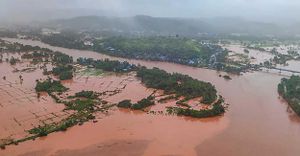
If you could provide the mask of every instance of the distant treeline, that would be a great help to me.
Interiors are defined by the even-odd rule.
[[[211,56],[217,53],[221,53],[223,50],[220,46],[212,44],[208,44],[204,45],[198,41],[193,39],[178,37],[165,37],[161,36],[157,37],[107,37],[103,39],[85,39],[84,36],[85,35],[73,33],[68,32],[68,33],[63,32],[60,34],[56,34],[44,36],[40,36],[42,42],[44,42],[54,46],[76,49],[84,50],[92,50],[98,52],[107,54],[113,56],[156,61],[164,61],[171,62],[193,66],[202,67],[207,67],[209,63]],[[217,57],[224,57],[222,58],[216,58],[219,60],[224,60],[225,55],[214,55]]]

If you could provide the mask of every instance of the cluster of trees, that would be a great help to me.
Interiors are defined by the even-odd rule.
[[[12,65],[14,65],[18,62],[20,62],[20,60],[18,58],[12,57],[9,59],[9,63]]]
[[[73,66],[71,65],[61,65],[56,67],[55,66],[52,70],[52,73],[56,76],[58,76],[60,80],[68,80],[73,78]]]
[[[33,64],[34,63],[37,63],[45,61],[50,61],[51,58],[53,62],[60,65],[65,65],[69,64],[73,62],[73,58],[71,56],[64,54],[60,52],[54,52],[51,50],[46,48],[42,48],[38,46],[22,45],[24,44],[16,43],[11,43],[0,40],[0,51],[9,52],[20,52],[25,53],[20,57],[23,59],[32,59]],[[12,58],[7,60],[7,62],[9,62],[13,65],[17,63],[18,61],[19,60],[15,58]]]
[[[94,109],[94,101],[91,99],[76,99],[76,100],[68,104],[67,107],[68,110],[74,110],[79,112],[88,111],[93,111]]]
[[[60,34],[44,35],[40,36],[41,41],[45,43],[49,44],[53,46],[57,46],[62,47],[73,49],[78,49],[83,50],[88,48],[89,47],[85,46],[83,41],[81,40],[82,36],[82,35],[76,33],[70,32],[61,32]]]
[[[54,52],[53,58],[52,59],[54,63],[55,61],[55,63],[64,65],[68,64],[73,63],[73,57],[60,52]]]
[[[236,74],[238,75],[251,69],[255,69],[259,67],[258,66],[250,64],[251,63],[243,64],[245,63],[235,62],[228,62],[226,63],[218,63],[215,65],[215,69],[219,70],[220,71],[224,71],[228,73]]]
[[[73,110],[71,115],[65,119],[61,121],[54,123],[36,127],[30,130],[29,131],[30,134],[34,134],[33,138],[49,135],[47,134],[58,131],[63,131],[67,130],[67,128],[71,127],[79,123],[82,123],[90,120],[95,119],[94,112],[100,110],[104,110],[112,106],[109,106],[101,108],[97,107],[97,105],[103,103],[103,101],[102,100],[98,98],[97,93],[90,91],[82,91],[77,93],[76,92],[74,96],[70,96],[68,101],[61,99],[55,94],[52,93],[55,92],[63,92],[67,90],[59,81],[55,81],[51,79],[48,79],[43,82],[37,82],[36,90],[39,91],[44,91],[48,92],[49,95],[56,100],[57,103],[62,103],[66,106],[65,110]],[[19,140],[19,142],[23,142],[23,140]],[[83,99],[81,98],[84,97]]]
[[[290,79],[283,78],[278,86],[278,91],[280,95],[284,98],[295,112],[300,116],[300,81],[300,77],[298,76],[291,76]]]
[[[117,104],[117,107],[124,108],[131,108],[132,107],[132,103],[131,100],[124,100],[120,102]]]
[[[118,73],[134,71],[137,69],[137,66],[129,63],[126,61],[122,62],[115,60],[116,61],[107,59],[103,60],[96,60],[89,58],[90,59],[82,58],[78,58],[77,61],[77,63],[81,65],[92,66],[98,69],[101,69],[105,71],[114,72],[118,72]]]
[[[192,78],[186,75],[178,74],[179,73],[171,74],[170,74],[165,71],[161,70],[157,68],[150,69],[144,68],[140,68],[137,72],[137,77],[141,78],[141,80],[147,87],[152,88],[164,90],[166,94],[175,94],[179,96],[183,96],[187,99],[190,99],[198,97],[203,97],[203,103],[210,104],[216,100],[217,98],[217,92],[214,86],[210,83],[203,82]]]
[[[0,41],[0,49],[1,51],[14,52],[26,52],[37,51],[41,51],[50,52],[51,50],[46,48],[42,48],[38,46],[34,46],[19,44],[21,43],[11,43],[1,40]]]
[[[292,56],[283,54],[278,54],[278,55],[274,57],[272,61],[276,64],[286,64],[287,62],[288,61],[294,59]]]
[[[55,92],[63,92],[67,90],[67,88],[62,85],[60,81],[58,81],[54,80],[50,78],[44,81],[41,81],[43,82],[37,80],[37,83],[35,89],[38,92],[46,92],[50,93]]]
[[[34,134],[36,136],[32,136],[32,138],[43,137],[41,136],[46,136],[51,133],[58,131],[65,131],[70,127],[77,125],[79,123],[95,118],[92,114],[88,113],[83,113],[79,114],[74,114],[67,118],[63,120],[58,123],[46,124],[42,126],[38,125],[40,126],[30,129],[29,132],[30,134]],[[23,139],[24,140],[18,140],[18,142],[22,142],[27,141]],[[27,140],[32,140],[33,139],[29,139]]]
[[[43,136],[47,136],[50,132],[51,129],[53,129],[53,125],[46,125],[44,126],[39,126],[30,130],[29,131],[30,134],[36,134],[41,137]]]
[[[225,113],[225,109],[222,105],[223,101],[224,102],[223,98],[219,97],[221,98],[212,106],[212,109],[206,110],[199,110],[189,109],[191,108],[186,109],[178,107],[168,107],[167,109],[168,113],[173,114],[175,114],[181,116],[188,116],[196,118],[204,118],[217,116],[222,114]]]
[[[54,54],[52,56],[52,60],[57,66],[52,69],[52,73],[56,76],[58,76],[60,80],[68,80],[73,78],[73,70],[74,70],[72,65],[71,65],[73,62],[73,58],[71,56],[64,54],[60,52],[54,52]]]
[[[65,71],[67,72],[63,72],[59,74],[59,79],[62,80],[69,80],[73,78],[73,74],[72,71]]]
[[[83,91],[85,90],[82,91],[75,94],[75,97],[82,98],[94,99],[98,97],[96,92],[92,91]]]
[[[93,44],[85,46],[84,41],[86,40],[85,35],[72,32],[62,32],[64,33],[47,36],[41,36],[43,42],[56,46],[64,47],[68,48],[92,50],[98,52],[120,57],[158,61],[164,61],[177,63],[197,67],[209,67],[214,69],[238,74],[249,69],[251,67],[241,64],[231,64],[227,61],[228,51],[215,43],[203,43],[191,38],[185,38],[177,36],[175,37],[158,36],[146,37],[124,37],[120,36],[116,37],[109,37],[102,39],[89,38],[88,41]],[[263,51],[266,49],[248,46],[249,49],[254,49]],[[216,58],[215,62],[211,62],[213,56]],[[247,48],[244,52],[249,52]]]
[[[136,110],[141,110],[148,107],[153,105],[155,104],[154,99],[154,97],[153,96],[149,96],[149,97],[143,99],[134,104],[132,104],[130,100],[124,100],[120,102],[119,102],[117,106],[123,108],[128,108]]]
[[[96,40],[93,51],[105,52],[106,54],[128,58],[143,59],[147,60],[164,61],[172,62],[189,65],[198,66],[203,66],[207,64],[211,55],[213,55],[216,51],[211,47],[207,47],[202,45],[197,41],[192,39],[173,37],[147,37],[135,38],[115,37],[111,37],[103,40],[97,41]]]
[[[215,54],[223,51],[222,47],[215,44],[203,44],[198,41],[194,39],[190,39],[176,36],[177,37],[166,37],[162,36],[148,37],[108,37],[104,39],[92,39],[89,41],[93,45],[85,45],[84,42],[85,38],[82,34],[66,32],[62,32],[64,33],[47,36],[41,36],[41,40],[44,42],[54,46],[58,46],[67,48],[92,50],[114,56],[139,59],[159,61],[165,61],[188,65],[201,67],[208,66],[209,62],[211,56]]]
[[[258,46],[252,46],[248,45],[247,48],[250,49],[257,50],[263,52],[265,52],[267,50],[263,48]]]
[[[149,96],[149,97],[143,99],[139,101],[135,104],[134,104],[130,107],[135,110],[140,110],[153,105],[155,104],[154,99],[154,97],[153,96]]]
[[[50,56],[49,52],[39,51],[35,51],[32,53],[26,53],[21,56],[22,59],[32,59],[45,58],[49,58]]]

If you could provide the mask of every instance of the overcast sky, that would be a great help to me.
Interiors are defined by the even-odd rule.
[[[64,18],[83,15],[102,15],[125,16],[130,16],[139,14],[155,16],[172,17],[191,17],[195,18],[206,17],[220,17],[229,16],[240,17],[252,20],[266,21],[287,20],[292,21],[300,19],[300,0],[0,0],[0,18],[7,20],[35,20],[59,18]]]

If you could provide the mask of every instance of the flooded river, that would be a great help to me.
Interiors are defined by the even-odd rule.
[[[277,86],[282,76],[274,74],[258,72],[244,74],[243,76],[233,76],[233,80],[227,81],[220,77],[218,72],[206,69],[201,69],[163,62],[142,61],[136,60],[126,60],[132,63],[139,64],[149,67],[157,67],[165,70],[169,72],[176,72],[189,75],[194,78],[213,83],[216,87],[219,93],[225,98],[226,102],[230,104],[229,109],[224,116],[207,119],[194,119],[171,116],[153,115],[137,112],[130,112],[116,109],[110,113],[107,117],[100,119],[98,123],[89,123],[71,128],[68,131],[51,134],[49,136],[32,141],[22,143],[17,146],[10,146],[5,149],[0,151],[0,155],[10,156],[15,155],[96,155],[145,155],[149,156],[156,155],[202,155],[225,156],[243,156],[264,155],[280,156],[284,155],[291,156],[297,156],[300,152],[300,118],[295,115],[288,107],[286,103],[280,99],[277,90]],[[74,50],[50,46],[37,41],[33,41],[12,39],[5,39],[11,41],[17,41],[24,44],[35,45],[63,52],[76,58],[81,57],[90,57],[96,59],[108,58],[112,59],[125,60],[100,54],[95,52]]]

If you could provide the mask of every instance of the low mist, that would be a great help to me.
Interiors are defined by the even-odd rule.
[[[18,22],[41,21],[65,18],[69,18],[79,16],[95,15],[100,16],[123,16],[146,15],[157,17],[173,17],[196,18],[232,17],[237,17],[253,21],[278,23],[281,24],[287,24],[296,23],[300,14],[300,1],[294,0],[184,0],[186,1],[178,0],[108,0],[46,0],[0,0],[0,19],[4,22]]]

